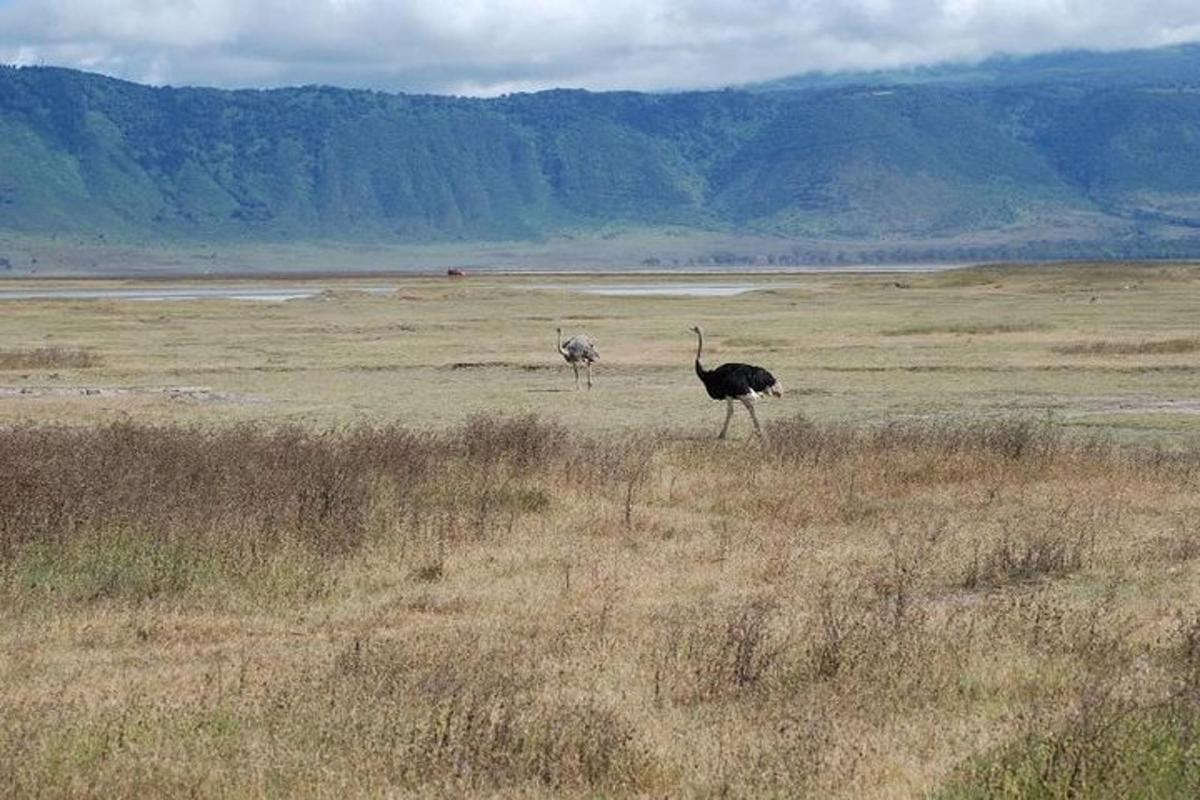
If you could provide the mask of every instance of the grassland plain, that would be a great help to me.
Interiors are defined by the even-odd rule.
[[[802,412],[815,420],[847,422],[977,413],[1052,414],[1059,423],[1163,436],[1194,430],[1196,318],[1200,318],[1200,269],[1190,266],[1080,266],[980,269],[923,275],[857,276],[764,276],[736,281],[762,284],[766,289],[734,297],[609,297],[578,293],[573,287],[603,283],[592,277],[417,278],[312,283],[336,288],[317,298],[284,303],[231,302],[23,301],[0,305],[0,350],[88,349],[96,362],[78,367],[4,369],[0,389],[26,395],[0,405],[0,420],[113,420],[131,413],[152,421],[209,422],[264,420],[330,425],[364,421],[423,426],[457,423],[474,413],[538,413],[578,430],[615,431],[658,425],[688,428],[719,427],[721,410],[705,398],[690,370],[694,350],[693,323],[705,326],[710,362],[745,360],[769,367],[791,392],[766,410],[767,416]],[[586,331],[599,339],[602,356],[594,392],[574,393],[569,369],[553,351],[555,326]],[[355,286],[395,286],[396,294],[380,296],[354,291]],[[198,387],[210,393],[173,393],[170,387]]]
[[[759,277],[766,289],[734,298],[589,296],[567,288],[585,279],[393,280],[394,296],[363,295],[350,281],[315,299],[284,303],[15,301],[0,313],[0,607],[0,794],[11,797],[189,795],[1060,797],[1194,796],[1200,785],[1200,494],[1200,424],[1194,323],[1200,308],[1200,268],[1181,264],[990,268],[932,275]],[[740,418],[730,442],[713,441],[722,414],[690,372],[692,322],[706,325],[710,361],[749,360],[772,368],[790,393],[763,406],[771,443],[757,444]],[[557,324],[596,335],[604,357],[594,391],[577,393],[551,342]]]

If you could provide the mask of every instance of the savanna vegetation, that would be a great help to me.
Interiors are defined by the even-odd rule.
[[[1196,301],[1194,268],[1127,266],[979,270],[921,277],[796,277],[743,297],[603,298],[520,283],[399,281],[390,297],[337,289],[318,300],[279,304],[26,301],[6,306],[0,324],[13,352],[87,347],[89,365],[4,366],[0,381],[0,459],[0,796],[428,796],[1193,797],[1200,788],[1195,729],[1200,717],[1200,448],[1194,421],[1194,352],[1143,344],[1187,340]],[[706,323],[712,362],[748,359],[772,368],[790,394],[762,407],[769,439],[754,441],[743,417],[726,443],[713,439],[722,415],[690,372],[692,321]],[[557,321],[595,333],[603,356],[592,392],[577,392],[551,341]]]
[[[1200,788],[1195,759],[1200,598],[1195,597],[1200,451],[1166,452],[1065,439],[1043,424],[1020,420],[843,428],[795,418],[774,423],[768,449],[656,437],[573,438],[562,426],[527,418],[476,418],[453,430],[419,433],[397,428],[356,428],[333,434],[250,425],[222,431],[137,425],[9,428],[1,436],[0,552],[6,647],[2,751],[11,795],[443,793],[891,796],[942,792],[949,796],[1188,796]]]

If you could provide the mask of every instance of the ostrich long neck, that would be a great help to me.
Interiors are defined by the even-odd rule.
[[[567,353],[563,345],[562,340],[561,328],[557,329],[556,336],[556,348],[560,354],[566,355]]]
[[[695,360],[695,370],[698,376],[700,376],[702,380],[706,374],[706,372],[702,366],[701,361],[703,342],[702,333],[698,328],[696,331],[698,338],[698,345]]]

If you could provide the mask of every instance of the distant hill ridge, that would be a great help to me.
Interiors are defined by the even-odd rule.
[[[811,72],[745,87],[757,91],[789,91],[857,85],[912,85],[919,84],[1012,86],[1049,83],[1108,88],[1120,86],[1194,84],[1200,77],[1200,44],[1191,43],[1159,48],[1108,52],[1084,50],[1067,50],[1023,56],[999,55],[978,62],[964,63],[950,62],[936,65],[873,71]]]
[[[0,68],[0,234],[101,237],[106,241],[231,243],[295,241],[409,243],[527,241],[606,228],[736,233],[837,247],[839,241],[906,242],[896,257],[939,257],[969,245],[971,252],[1025,255],[1200,255],[1200,46],[1125,53],[1070,53],[896,72],[800,77],[738,90],[660,94],[558,90],[488,99],[401,95],[320,87],[232,91],[198,88],[155,88],[61,68]]]

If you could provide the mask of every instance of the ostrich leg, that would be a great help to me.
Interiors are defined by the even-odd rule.
[[[739,398],[750,414],[755,430],[757,436],[761,439],[766,439],[756,415],[754,404],[755,400],[751,397],[743,397]]]
[[[728,427],[734,411],[733,402],[731,398],[726,398],[727,406],[727,413],[724,422],[724,424],[718,437],[720,439],[724,439],[727,433]]]
[[[580,390],[580,385],[579,366],[577,362],[572,362],[572,367],[574,371],[575,381],[575,386],[576,390]]]
[[[592,363],[590,360],[586,362],[587,374],[587,388],[590,390],[592,387]]]

